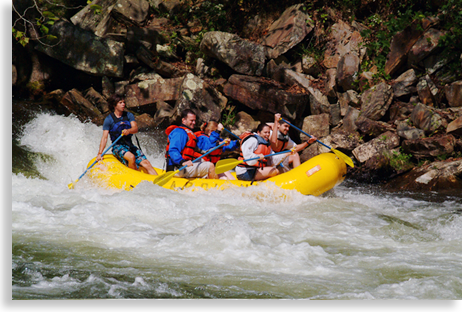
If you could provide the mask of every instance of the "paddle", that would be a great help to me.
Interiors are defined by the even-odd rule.
[[[68,184],[68,188],[71,189],[75,188],[74,187],[74,184],[78,182],[86,173],[89,169],[90,169],[99,161],[95,160],[84,172],[75,182]],[[107,149],[103,151],[102,156],[104,156],[107,151],[121,138],[122,138],[123,134],[121,134]]]
[[[153,184],[161,186],[165,185],[170,179],[180,171],[186,168],[188,166],[186,165],[174,171],[166,172],[163,174],[157,177],[153,182]],[[210,153],[226,144],[226,142],[224,142],[219,145],[209,150],[208,152],[197,158],[192,161],[194,163],[198,161]]]
[[[238,165],[244,162],[260,159],[260,157],[256,157],[254,158],[242,160],[232,159],[234,158],[224,159],[217,162],[215,170],[216,174],[224,173],[225,172],[230,170],[234,168]],[[281,154],[292,152],[292,150],[286,150],[284,151],[264,156],[264,158],[270,157]]]
[[[340,158],[344,160],[346,164],[353,168],[354,166],[352,159],[343,153],[329,146],[318,140],[316,140],[316,141],[332,151],[333,152]],[[279,119],[285,122],[289,125],[306,135],[311,138],[312,136],[295,126],[284,119],[282,118]]]
[[[229,130],[225,128],[223,128],[223,129],[233,136],[238,140],[240,140],[240,138]]]

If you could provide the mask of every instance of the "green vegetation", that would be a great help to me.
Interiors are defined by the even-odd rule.
[[[58,37],[49,34],[49,30],[54,24],[58,20],[63,17],[69,17],[68,14],[84,7],[84,5],[79,5],[75,2],[81,2],[84,0],[79,1],[65,0],[57,0],[53,1],[45,0],[32,0],[32,6],[24,8],[21,6],[20,1],[13,1],[12,7],[14,12],[12,30],[13,38],[21,45],[26,46],[32,38],[41,44],[48,45],[56,40]],[[101,7],[97,6],[92,7],[95,13],[101,13]],[[72,3],[72,5],[68,5],[68,3]]]
[[[396,170],[397,171],[405,170],[414,166],[414,165],[411,161],[412,155],[403,153],[400,146],[399,151],[385,152],[384,151],[384,155],[388,158],[390,162],[390,166]]]
[[[223,126],[227,127],[232,126],[235,124],[236,120],[236,113],[234,110],[236,106],[232,105],[227,105],[224,110],[222,114],[222,122]]]
[[[246,22],[256,15],[265,16],[273,13],[275,17],[291,5],[302,3],[303,9],[324,33],[328,32],[331,25],[341,19],[351,22],[357,21],[367,27],[360,33],[365,40],[364,44],[367,49],[367,56],[363,61],[361,70],[366,71],[375,66],[378,70],[375,79],[390,78],[384,71],[387,56],[390,50],[390,44],[393,36],[415,22],[417,28],[421,27],[418,22],[427,16],[438,17],[440,26],[446,32],[439,44],[448,60],[457,60],[447,66],[451,66],[452,75],[460,75],[462,71],[458,58],[461,52],[462,42],[462,0],[448,0],[438,3],[434,1],[414,0],[395,1],[391,0],[315,0],[302,2],[294,0],[288,0],[281,3],[271,0],[204,0],[185,0],[181,9],[172,16],[154,8],[155,15],[168,17],[178,26],[187,26],[188,22],[195,21],[199,23],[201,28],[195,35],[196,42],[200,42],[204,34],[209,31],[222,31],[240,34]],[[46,38],[51,39],[48,34],[49,29],[59,17],[68,17],[69,11],[75,10],[92,1],[86,0],[75,1],[67,0],[34,0],[30,10],[34,10],[37,17],[33,20],[25,17],[25,12],[19,12],[13,8],[18,17],[14,19],[13,28],[13,36],[20,44],[25,45],[29,43],[31,35],[26,34],[26,24],[40,30],[37,41]],[[301,46],[300,54],[312,56],[317,60],[322,56],[321,48],[324,44],[319,37],[314,42],[310,41]],[[91,8],[95,14],[101,14],[102,8],[98,5],[93,4]],[[76,7],[75,2],[81,4]]]
[[[391,40],[395,34],[403,30],[414,22],[417,24],[416,29],[422,29],[419,22],[426,17],[438,17],[441,27],[448,32],[439,42],[439,46],[442,47],[445,56],[449,59],[454,59],[461,53],[462,41],[462,0],[449,0],[439,4],[434,4],[430,1],[410,0],[402,2],[398,2],[390,0],[380,1],[382,5],[378,4],[378,12],[364,18],[363,22],[368,28],[360,33],[366,40],[365,47],[366,45],[368,58],[363,64],[363,69],[367,70],[373,65],[377,66],[378,76],[387,79],[391,79],[385,72],[385,68],[386,58],[390,50],[390,46]],[[459,64],[452,64],[451,68],[454,74],[460,75],[462,71]]]

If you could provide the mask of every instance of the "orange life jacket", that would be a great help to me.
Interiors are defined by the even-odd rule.
[[[184,126],[180,126],[172,125],[167,128],[165,132],[168,136],[174,129],[179,128],[183,129],[186,133],[188,136],[188,140],[185,146],[181,152],[183,159],[188,160],[193,160],[203,155],[197,152],[196,153],[197,138],[194,134],[192,130]],[[165,155],[168,160],[169,157],[169,146],[170,142],[168,138],[167,137],[167,141],[166,154]]]
[[[215,164],[216,163],[220,160],[222,152],[222,148],[218,148],[206,156],[202,157],[205,161],[209,161]],[[194,133],[197,136],[195,137],[203,136],[201,135],[208,137],[203,131],[198,131]],[[205,153],[208,151],[202,151]],[[219,143],[218,141],[217,144]]]
[[[280,149],[278,150],[272,150],[275,152],[280,152],[286,149],[287,146],[289,141],[289,135],[284,135],[277,130],[278,131],[277,135],[277,139],[278,141],[283,143]]]
[[[258,144],[257,148],[254,152],[254,154],[259,154],[268,155],[272,152],[271,151],[270,143],[258,135],[250,133],[251,132],[244,132],[240,137],[240,142],[241,150],[239,160],[244,160],[244,156],[242,150],[242,146],[245,141],[251,137],[257,138]],[[267,164],[267,158],[263,158],[263,159],[257,161],[257,163],[252,166],[261,167],[265,167]],[[243,162],[243,163],[238,165],[238,166],[245,167],[250,167],[247,163]]]

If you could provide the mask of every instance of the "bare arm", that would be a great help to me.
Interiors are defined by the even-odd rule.
[[[109,133],[109,130],[103,130],[103,134],[101,140],[97,157],[96,158],[97,162],[98,161],[102,160],[102,152],[103,152],[105,147],[106,147],[107,142]]]
[[[137,123],[135,121],[131,121],[130,124],[131,124],[131,128],[129,129],[124,129],[122,132],[123,135],[136,134],[138,131]]]
[[[281,114],[277,114],[279,113],[275,114],[275,118],[274,123],[272,127],[272,133],[270,137],[270,142],[272,150],[278,150],[278,141],[277,137],[279,124],[279,119],[281,118]]]

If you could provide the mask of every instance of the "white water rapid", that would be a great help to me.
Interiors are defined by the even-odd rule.
[[[12,299],[165,298],[295,298],[318,299],[462,299],[462,198],[412,194],[390,194],[368,186],[356,186],[347,182],[319,197],[305,196],[298,193],[264,186],[204,191],[173,191],[145,182],[131,191],[118,191],[93,188],[83,176],[72,191],[66,187],[84,172],[87,164],[97,153],[103,128],[90,123],[81,123],[77,118],[41,113],[25,125],[19,136],[19,145],[38,155],[31,160],[42,177],[29,177],[22,173],[12,174]],[[138,134],[144,153],[155,167],[163,168],[165,141],[152,133]]]

